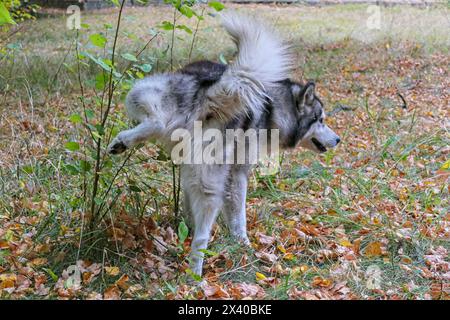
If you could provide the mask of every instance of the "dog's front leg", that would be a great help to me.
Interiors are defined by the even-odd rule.
[[[111,154],[118,154],[122,153],[126,150],[131,148],[161,133],[162,126],[159,124],[149,120],[144,121],[134,128],[120,132],[113,140],[108,147],[107,152]]]

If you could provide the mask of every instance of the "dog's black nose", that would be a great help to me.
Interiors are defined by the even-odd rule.
[[[340,143],[341,139],[339,138],[337,138],[336,141],[336,145]]]

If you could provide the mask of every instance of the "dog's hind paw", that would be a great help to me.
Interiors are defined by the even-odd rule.
[[[251,247],[251,243],[249,239],[246,237],[244,238],[240,238],[239,240],[242,245],[247,247]]]
[[[188,285],[202,288],[206,285],[207,285],[207,281],[205,279],[201,279],[197,280],[191,277],[189,277],[186,281],[186,282]]]
[[[247,235],[245,234],[238,234],[234,235],[235,239],[242,245],[248,247],[252,246],[251,245],[251,243]]]
[[[115,138],[108,147],[107,150],[108,153],[114,155],[122,153],[128,149],[127,147],[120,139],[116,138]]]

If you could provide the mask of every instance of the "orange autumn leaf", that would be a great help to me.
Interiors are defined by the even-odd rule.
[[[7,241],[1,240],[0,243],[0,249],[9,249],[9,245]]]
[[[45,258],[36,258],[31,261],[31,263],[32,265],[37,266],[42,266],[47,264],[48,260]]]
[[[229,298],[229,294],[220,286],[216,284],[208,285],[210,284],[206,284],[202,286],[203,291],[206,297],[213,298]]]
[[[128,289],[130,285],[127,283],[129,280],[129,279],[128,275],[125,274],[120,277],[119,280],[117,280],[115,284],[123,290],[127,290]]]
[[[119,288],[115,285],[114,285],[107,288],[104,293],[104,299],[107,300],[118,300],[120,299],[120,295],[121,293]]]
[[[383,245],[379,242],[373,242],[368,245],[367,246],[364,251],[365,256],[369,257],[373,257],[380,256],[382,253],[381,245]]]
[[[14,274],[1,274],[0,277],[0,289],[12,288],[15,287],[15,283],[17,280],[17,276]]]
[[[330,287],[332,285],[332,281],[329,279],[325,279],[319,276],[317,276],[313,278],[312,286],[313,285],[315,287]]]

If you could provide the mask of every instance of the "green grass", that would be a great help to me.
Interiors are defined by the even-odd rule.
[[[433,270],[424,257],[441,246],[448,252],[448,172],[441,168],[449,158],[448,111],[449,63],[449,36],[443,25],[448,24],[446,7],[423,9],[404,6],[383,9],[383,28],[373,34],[365,29],[366,5],[316,7],[288,6],[243,6],[239,9],[263,15],[276,24],[293,44],[299,65],[293,76],[298,79],[315,79],[328,112],[340,105],[350,106],[351,111],[341,111],[329,117],[328,122],[340,134],[343,143],[335,150],[319,156],[299,149],[285,153],[280,172],[272,176],[260,176],[256,168],[250,178],[247,210],[251,248],[243,248],[232,239],[221,222],[216,230],[209,250],[220,254],[207,259],[204,278],[230,291],[239,283],[259,284],[265,291],[265,298],[283,299],[313,297],[419,299],[431,297],[448,298],[448,293],[433,294],[431,285],[442,280],[440,273],[424,277],[424,270]],[[115,203],[96,229],[88,230],[85,225],[82,175],[73,173],[73,167],[81,158],[80,154],[65,151],[66,141],[84,141],[83,131],[67,119],[70,115],[81,110],[74,47],[75,32],[65,30],[63,17],[54,17],[26,23],[25,30],[9,41],[15,45],[2,52],[0,81],[2,108],[0,118],[0,275],[20,275],[22,267],[29,266],[33,273],[29,276],[32,286],[22,292],[0,291],[0,298],[57,298],[65,295],[56,285],[64,276],[62,272],[79,260],[98,263],[102,272],[67,296],[83,298],[107,292],[122,275],[128,275],[132,290],[120,286],[121,296],[138,299],[201,298],[201,289],[186,285],[190,277],[186,274],[188,246],[178,243],[177,230],[180,217],[174,217],[171,165],[155,145],[149,144],[137,151],[118,176],[106,203]],[[172,17],[172,11],[164,6],[145,9],[127,9],[119,43],[119,52],[137,52],[151,36],[149,29]],[[233,48],[214,18],[208,16],[201,25],[192,58],[232,59]],[[154,72],[170,69],[168,50],[170,32],[163,32],[142,56],[142,61],[152,64]],[[112,21],[115,10],[82,15],[91,28],[80,33],[80,43],[86,43],[89,34],[103,30],[103,24]],[[178,30],[174,51],[175,67],[186,63],[192,37]],[[93,79],[99,70],[91,63],[86,63],[81,72],[90,105],[95,105]],[[381,270],[382,280],[380,291],[367,288],[367,268],[375,266]],[[118,127],[127,127],[120,93],[114,102],[112,118]],[[40,295],[35,289],[36,277],[42,277],[49,293]],[[267,263],[258,258],[260,252],[275,253],[276,263]],[[106,163],[112,173],[123,163],[119,156]],[[267,247],[258,241],[261,234],[275,237],[274,243]],[[372,256],[364,253],[373,243],[381,245],[382,251]],[[335,285],[344,281],[351,294],[335,292]],[[104,266],[118,266],[121,272],[115,276],[106,274]],[[308,241],[292,238],[296,228],[308,236]],[[168,248],[164,253],[153,237],[161,237]],[[408,109],[402,110],[398,91],[406,98]],[[102,189],[107,187],[111,177],[106,175],[101,181]],[[270,279],[256,281],[256,272]],[[144,225],[150,230],[145,234],[140,227]],[[353,260],[346,256],[352,252],[356,255]],[[181,20],[193,28],[194,22]],[[127,63],[119,59],[119,69]],[[35,258],[46,258],[42,264]]]

